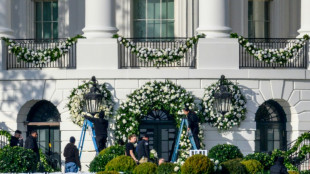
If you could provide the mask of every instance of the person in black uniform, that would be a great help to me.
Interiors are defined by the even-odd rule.
[[[275,165],[271,166],[270,169],[270,174],[288,174],[287,168],[285,167],[284,162],[284,158],[282,157],[277,157],[275,163]]]
[[[137,154],[139,162],[140,163],[144,163],[149,161],[150,159],[150,155],[149,144],[148,139],[149,141],[149,136],[146,134],[145,134],[142,139],[139,143],[137,147]]]
[[[103,117],[105,116],[104,111],[101,111],[99,114],[99,118],[90,117],[88,116],[84,116],[85,118],[86,119],[92,122],[94,125],[95,132],[96,136],[96,140],[99,152],[104,149],[106,148],[107,135],[108,121]]]
[[[137,139],[137,136],[134,134],[133,134],[128,137],[129,141],[126,145],[125,154],[126,156],[130,156],[137,164],[138,162],[138,161],[136,157],[135,156],[135,152],[134,154],[135,150],[134,143],[136,143]]]
[[[10,145],[11,147],[16,146],[24,147],[23,146],[23,137],[20,135],[22,134],[20,130],[16,130],[14,134],[14,136],[11,136]]]
[[[190,110],[188,107],[185,107],[183,110],[184,114],[187,116],[189,127],[188,126],[188,131],[191,130],[197,149],[200,149],[200,142],[198,137],[199,131],[198,117],[195,112],[191,111]]]
[[[33,152],[37,153],[36,154],[37,160],[38,163],[40,159],[39,153],[39,150],[37,142],[37,138],[38,136],[37,131],[33,130],[32,130],[30,134],[27,138],[25,142],[25,148],[33,150]]]

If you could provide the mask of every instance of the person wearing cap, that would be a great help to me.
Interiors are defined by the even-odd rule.
[[[137,154],[139,162],[140,163],[144,163],[149,161],[150,157],[149,142],[148,143],[149,137],[147,134],[145,134],[142,139],[139,143],[137,147],[138,151],[137,149]]]
[[[198,117],[195,112],[191,111],[188,107],[184,107],[183,111],[186,116],[187,116],[188,124],[188,129],[187,131],[191,130],[197,149],[200,149],[200,143],[198,135],[199,133],[199,126],[198,121],[199,121]]]
[[[86,119],[90,121],[94,124],[94,126],[96,137],[96,141],[99,152],[104,149],[106,148],[107,137],[108,121],[105,119],[104,118],[105,114],[104,111],[101,111],[99,114],[99,118],[90,117],[88,116],[84,116],[85,118]]]
[[[22,134],[20,130],[16,130],[13,137],[12,135],[10,141],[10,146],[12,147],[16,146],[23,147],[23,137],[20,135]]]
[[[79,168],[80,172],[81,170],[81,164],[79,158],[79,152],[76,146],[75,145],[75,139],[72,135],[72,137],[70,137],[70,143],[67,144],[64,150],[65,164],[65,173],[72,172],[77,173]]]

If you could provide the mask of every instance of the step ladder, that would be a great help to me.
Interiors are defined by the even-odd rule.
[[[183,118],[181,122],[181,123],[177,137],[172,157],[171,162],[175,162],[177,160],[177,156],[179,148],[180,140],[183,129],[183,128],[186,124],[186,128],[188,128],[188,120],[185,118]],[[194,140],[192,133],[189,131],[188,133],[189,139],[193,149],[196,150],[197,150],[197,147]]]
[[[79,153],[80,151],[79,158],[81,159],[84,143],[85,139],[85,135],[88,128],[89,126],[91,129],[91,135],[94,146],[96,153],[97,156],[99,152],[98,149],[98,147],[96,141],[96,136],[93,123],[86,119],[85,119],[83,123],[82,131],[81,134],[79,143],[78,147]]]

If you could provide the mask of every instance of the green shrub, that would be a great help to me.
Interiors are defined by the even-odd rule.
[[[300,174],[310,174],[310,170],[305,170],[307,171],[301,171]]]
[[[273,164],[274,163],[269,155],[265,153],[259,152],[253,154],[249,154],[243,159],[246,160],[251,160],[251,159],[259,161],[263,166],[265,170],[269,170],[270,168]]]
[[[251,174],[255,174],[262,171],[264,168],[264,167],[259,161],[255,160],[246,160],[239,162],[245,166],[248,173]]]
[[[60,169],[55,169],[51,166],[48,164],[48,160],[46,156],[42,151],[43,150],[39,149],[40,161],[41,162],[37,164],[37,172],[49,172],[49,173],[51,172],[60,171]]]
[[[136,167],[136,163],[135,162],[132,158],[128,156],[122,155],[123,156],[119,156],[113,159],[109,162],[107,164],[105,167],[105,171],[115,171],[128,173],[132,172],[135,167]]]
[[[15,147],[5,146],[4,148],[0,149],[0,172],[3,173],[24,173],[31,172],[35,170],[37,165],[37,158],[35,153],[31,150],[16,146]]]
[[[157,174],[171,174],[176,173],[174,170],[174,169],[176,166],[175,164],[171,163],[162,163],[162,164],[158,166],[157,170]]]
[[[113,159],[118,156],[123,155],[125,154],[125,150],[124,146],[120,146],[116,145],[117,146],[111,146],[101,151],[99,155],[97,156],[91,161],[89,170],[90,172],[94,172],[105,171],[105,167],[107,163]]]
[[[113,171],[101,171],[99,172],[95,173],[97,174],[119,174],[119,172]]]
[[[221,162],[222,168],[222,173],[225,174],[246,174],[247,172],[246,168],[242,163],[241,164],[239,159],[237,160],[234,159],[226,161],[222,163]]]
[[[156,174],[157,167],[156,164],[149,162],[145,163],[143,163],[138,165],[133,171],[133,174]]]
[[[239,158],[243,158],[243,155],[238,147],[233,145],[225,144],[220,144],[222,145],[217,145],[211,148],[208,154],[208,157],[212,159],[217,160],[221,163],[231,159]]]
[[[194,155],[188,158],[185,162],[181,168],[181,173],[184,174],[202,174],[200,173],[206,174],[213,173],[214,169],[214,165],[212,161],[206,156],[198,154],[199,155]]]
[[[291,170],[287,172],[290,174],[299,174],[299,172],[297,171],[291,171]]]

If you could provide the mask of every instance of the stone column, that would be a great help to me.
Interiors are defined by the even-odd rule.
[[[11,28],[11,0],[1,0],[0,3],[0,37],[8,37],[12,38],[13,36],[13,30]]]
[[[310,35],[310,22],[309,18],[310,14],[309,7],[310,9],[310,0],[301,0],[301,26],[299,30],[298,29],[299,35],[298,37],[301,37],[306,34]]]
[[[118,30],[116,27],[115,6],[115,0],[85,0],[85,28],[83,29],[84,35],[85,37],[89,39],[96,38],[111,38]]]
[[[228,14],[229,14],[228,0],[199,0],[199,26],[197,30],[198,33],[205,33],[207,38],[221,38],[230,37],[229,32],[230,34],[231,28],[227,25],[229,25],[229,18]]]

